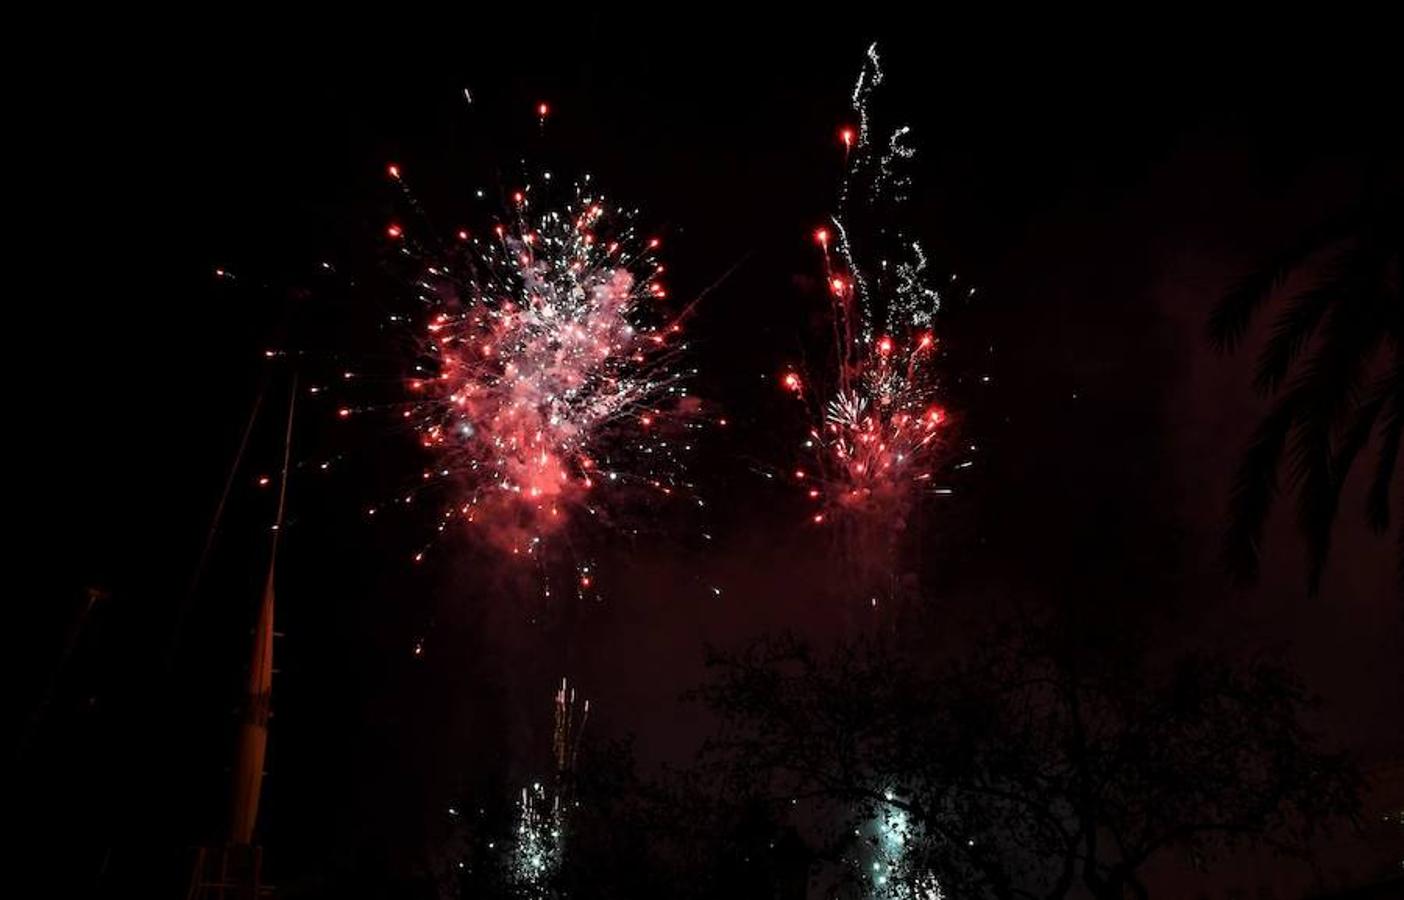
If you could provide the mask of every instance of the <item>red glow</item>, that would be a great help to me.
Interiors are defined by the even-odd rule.
[[[351,413],[351,409],[343,407],[338,410],[338,416],[342,418],[348,418]]]
[[[547,103],[543,102],[538,105],[537,110],[538,116],[543,119],[546,118],[549,112],[549,107]]]
[[[844,126],[839,131],[839,137],[846,149],[851,149],[856,136],[855,130],[851,127]]]
[[[884,356],[890,355],[893,349],[893,342],[891,338],[887,336],[883,336],[878,340],[877,347],[880,354]]]
[[[458,230],[457,235],[458,239],[462,241],[467,241],[469,238],[469,233],[465,230]]]
[[[392,224],[387,227],[386,231],[387,235],[391,238],[397,239],[401,237],[403,233],[401,227],[396,224]]]
[[[392,179],[399,180],[401,176],[401,172],[399,166],[392,163],[387,166],[387,173]]]
[[[819,244],[827,251],[830,235],[828,229],[820,227],[814,233],[814,239]]]
[[[797,374],[793,372],[788,372],[783,377],[783,383],[786,388],[792,391],[798,392],[801,387],[801,380]]]
[[[842,296],[846,293],[847,287],[847,283],[845,279],[839,276],[834,276],[830,281],[830,288],[833,294],[837,296]]]

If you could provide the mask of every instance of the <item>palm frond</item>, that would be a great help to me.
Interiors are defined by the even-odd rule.
[[[1381,413],[1389,401],[1389,394],[1392,384],[1385,383],[1392,379],[1380,379],[1368,392],[1356,410],[1352,421],[1345,430],[1335,450],[1333,469],[1337,472],[1338,482],[1342,487],[1346,475],[1352,467],[1356,459],[1369,442]]]
[[[1278,491],[1278,467],[1302,399],[1296,392],[1288,392],[1259,424],[1236,472],[1229,505],[1229,522],[1222,553],[1223,562],[1231,577],[1240,585],[1249,585],[1257,580],[1260,562],[1260,549],[1265,522]]]
[[[1314,286],[1295,295],[1274,322],[1272,334],[1260,354],[1254,378],[1255,387],[1265,395],[1276,390],[1334,303],[1344,299],[1355,288],[1362,255],[1357,248],[1338,255],[1325,276]]]
[[[1207,323],[1211,341],[1222,351],[1239,347],[1253,318],[1295,270],[1309,266],[1322,275],[1314,285],[1287,298],[1258,361],[1254,384],[1261,393],[1282,395],[1260,423],[1238,469],[1230,501],[1230,517],[1223,558],[1230,575],[1240,583],[1255,581],[1260,563],[1259,546],[1283,473],[1296,498],[1298,528],[1306,540],[1309,591],[1315,593],[1319,586],[1344,485],[1357,459],[1378,432],[1381,439],[1380,456],[1369,488],[1367,516],[1372,526],[1384,531],[1389,522],[1388,500],[1395,485],[1404,417],[1404,375],[1400,369],[1404,342],[1404,296],[1400,288],[1401,250],[1404,246],[1404,197],[1374,194],[1358,208],[1313,230],[1261,270],[1245,278],[1221,299]],[[1376,366],[1383,346],[1389,371],[1362,394],[1362,384]],[[1404,556],[1399,569],[1404,584]]]
[[[1226,292],[1211,312],[1207,329],[1210,342],[1218,350],[1233,351],[1240,345],[1255,314],[1294,271],[1313,255],[1338,241],[1351,232],[1360,215],[1358,210],[1351,211],[1311,230],[1288,249],[1270,261],[1268,265],[1244,277]]]
[[[1333,451],[1333,438],[1351,410],[1358,406],[1360,386],[1376,349],[1384,340],[1375,293],[1363,283],[1370,270],[1357,268],[1349,278],[1337,279],[1337,301],[1333,303],[1316,353],[1302,366],[1293,390],[1304,398],[1304,409],[1289,444],[1291,481],[1298,489],[1298,525],[1307,545],[1309,592],[1316,593],[1329,549],[1332,529],[1346,472],[1337,468],[1338,459]]]
[[[1381,389],[1381,399],[1388,398],[1388,405],[1382,417],[1382,438],[1379,457],[1368,494],[1366,514],[1370,526],[1379,533],[1387,530],[1389,525],[1389,494],[1392,481],[1396,473],[1402,434],[1404,430],[1404,360],[1397,349],[1394,371],[1387,377],[1391,383]]]

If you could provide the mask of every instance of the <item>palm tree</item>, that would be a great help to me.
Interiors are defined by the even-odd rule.
[[[1216,348],[1230,353],[1240,347],[1255,316],[1270,303],[1280,308],[1256,367],[1255,386],[1272,404],[1259,423],[1237,469],[1223,558],[1229,571],[1238,583],[1253,583],[1258,575],[1264,526],[1279,491],[1279,471],[1285,470],[1287,487],[1296,494],[1298,524],[1308,547],[1308,591],[1317,592],[1343,487],[1358,456],[1378,437],[1365,514],[1369,527],[1382,534],[1390,527],[1390,494],[1397,472],[1404,415],[1404,292],[1401,288],[1401,248],[1404,244],[1404,192],[1380,195],[1313,229],[1261,269],[1241,280],[1220,299],[1209,320],[1209,337]],[[1404,583],[1404,528],[1399,529],[1400,580]],[[1302,279],[1289,277],[1315,275],[1314,283],[1297,288]]]

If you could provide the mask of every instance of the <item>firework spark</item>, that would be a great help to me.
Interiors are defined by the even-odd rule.
[[[845,154],[845,171],[832,224],[817,229],[813,236],[823,256],[826,286],[831,302],[836,372],[813,391],[797,371],[784,372],[781,386],[808,405],[812,423],[805,446],[813,466],[797,468],[792,475],[816,504],[811,520],[821,525],[835,518],[879,520],[900,525],[921,488],[930,488],[949,416],[940,403],[934,364],[939,345],[931,326],[942,299],[927,271],[927,258],[920,244],[897,231],[890,217],[907,198],[910,184],[903,165],[914,156],[908,127],[897,128],[882,142],[874,141],[870,99],[884,77],[875,45],[870,47],[851,99],[856,124],[839,130]]]
[[[536,199],[551,186],[546,174],[540,189],[526,187],[511,194],[507,212],[481,234],[462,229],[441,244],[427,227],[423,236],[398,221],[389,223],[384,233],[411,267],[408,278],[421,309],[412,342],[414,360],[400,414],[434,458],[422,485],[447,487],[439,531],[457,519],[478,525],[490,543],[513,554],[535,554],[546,537],[582,515],[601,519],[615,496],[633,488],[666,497],[683,488],[681,461],[689,443],[678,436],[695,404],[683,388],[681,317],[670,313],[663,266],[656,257],[661,240],[641,234],[633,223],[635,213],[615,207],[584,178],[562,205]],[[399,166],[390,165],[388,176],[404,188]],[[589,571],[581,570],[581,585],[590,586]]]

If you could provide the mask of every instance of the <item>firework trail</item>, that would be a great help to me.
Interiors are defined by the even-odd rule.
[[[946,492],[932,484],[950,420],[941,403],[935,364],[939,344],[932,325],[943,298],[928,270],[927,259],[920,243],[901,232],[898,222],[911,185],[905,167],[914,155],[908,126],[898,127],[880,141],[875,135],[870,101],[884,76],[875,44],[870,47],[851,98],[856,124],[838,131],[845,155],[845,171],[831,223],[814,231],[823,259],[827,292],[832,303],[834,371],[812,386],[797,370],[783,373],[781,386],[806,404],[811,423],[805,446],[809,463],[796,468],[792,475],[815,504],[811,521],[821,525],[830,523],[868,539],[885,533],[891,540],[904,526],[915,500],[924,492]]]
[[[574,185],[565,203],[551,203],[549,173],[543,179],[512,194],[504,214],[481,233],[462,230],[442,241],[427,224],[421,231],[391,221],[385,235],[396,247],[417,307],[412,315],[391,317],[398,327],[409,327],[412,363],[398,414],[432,458],[419,486],[445,498],[438,527],[441,533],[456,521],[472,526],[486,543],[510,554],[537,554],[546,539],[575,520],[608,521],[611,509],[627,507],[626,494],[666,497],[688,486],[681,475],[696,403],[681,383],[693,372],[682,367],[681,315],[670,313],[658,238],[642,236],[633,222],[636,213],[615,206],[585,178]],[[387,172],[417,209],[396,165]],[[589,567],[579,568],[581,587],[591,586]],[[342,406],[338,414],[346,419],[360,410]]]

